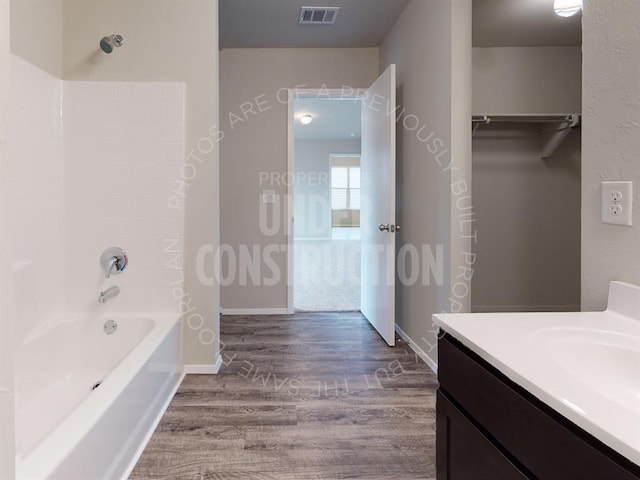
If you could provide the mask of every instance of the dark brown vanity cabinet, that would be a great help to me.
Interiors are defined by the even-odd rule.
[[[438,374],[440,385],[437,397],[437,480],[500,480],[523,479],[562,480],[640,480],[640,467],[623,457],[540,401],[449,335],[445,335],[438,342]]]

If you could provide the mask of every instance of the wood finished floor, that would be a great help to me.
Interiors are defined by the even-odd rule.
[[[399,338],[395,348],[389,348],[359,313],[333,313],[329,314],[298,314],[290,316],[224,316],[220,322],[224,364],[217,376],[191,375],[186,377],[131,476],[133,480],[161,479],[184,480],[251,479],[269,480],[348,479],[435,479],[435,408],[436,376]]]

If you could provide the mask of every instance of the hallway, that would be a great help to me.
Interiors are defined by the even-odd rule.
[[[221,322],[224,364],[218,376],[190,375],[186,377],[130,478],[136,480],[161,479],[183,480],[206,479],[329,479],[352,478],[381,479],[435,479],[435,405],[436,377],[402,340],[398,339],[396,348],[389,348],[360,313],[300,313],[292,316],[223,316]]]

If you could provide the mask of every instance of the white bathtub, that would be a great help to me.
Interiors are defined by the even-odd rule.
[[[18,480],[42,480],[49,479],[72,480],[113,480],[124,478],[129,474],[182,379],[182,369],[179,363],[179,328],[176,316],[156,316],[152,319],[118,315],[110,315],[103,318],[81,318],[67,321],[26,340],[16,352],[16,468]],[[115,320],[119,327],[109,336],[102,330],[106,320]],[[98,388],[92,389],[98,382],[102,382]]]

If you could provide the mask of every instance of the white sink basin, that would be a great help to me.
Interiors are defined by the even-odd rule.
[[[532,333],[528,341],[539,344],[543,348],[548,359],[569,376],[596,393],[607,397],[620,405],[633,411],[640,411],[640,338],[626,334],[602,329],[574,328],[549,328]]]
[[[613,281],[610,286],[608,309],[603,312],[437,314],[433,316],[434,323],[453,336],[516,383],[530,392],[540,400],[636,464],[640,465],[640,287]]]

